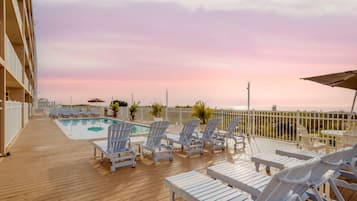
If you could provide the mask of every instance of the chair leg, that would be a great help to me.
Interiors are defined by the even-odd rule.
[[[170,191],[170,201],[174,201],[175,199],[175,194],[171,189]]]
[[[96,147],[94,145],[94,159],[96,159]]]

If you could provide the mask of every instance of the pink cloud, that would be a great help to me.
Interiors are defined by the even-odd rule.
[[[109,7],[95,7],[85,2],[55,5],[35,4],[35,11],[37,22],[36,31],[38,40],[40,95],[66,102],[70,93],[79,103],[94,95],[109,98],[113,96],[128,98],[133,91],[144,102],[149,103],[156,99],[162,99],[164,89],[169,88],[172,93],[172,104],[191,104],[198,99],[206,100],[212,105],[230,105],[245,104],[246,95],[245,86],[247,81],[251,81],[254,91],[254,105],[321,105],[334,105],[346,108],[350,103],[350,91],[327,88],[304,81],[298,78],[320,74],[348,70],[356,66],[357,60],[357,18],[350,16],[284,16],[267,12],[241,11],[188,10],[175,4],[159,3],[129,3],[124,5]],[[299,94],[303,89],[305,94]]]

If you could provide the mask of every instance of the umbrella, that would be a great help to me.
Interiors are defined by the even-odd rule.
[[[93,103],[106,102],[104,100],[97,98],[92,99],[88,100],[88,102]]]
[[[327,85],[333,87],[338,87],[352,89],[356,91],[355,94],[351,110],[351,115],[353,112],[357,94],[357,70],[351,70],[353,71],[348,71],[337,73],[323,75],[311,77],[303,78],[301,79],[313,81],[322,84]]]

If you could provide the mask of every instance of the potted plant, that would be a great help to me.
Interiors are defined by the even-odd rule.
[[[206,124],[209,118],[211,118],[212,114],[212,109],[211,109],[208,107],[206,105],[203,101],[197,101],[193,107],[192,108],[192,117],[196,117],[200,119],[202,125]]]
[[[130,116],[130,120],[133,121],[135,120],[135,116],[137,111],[139,107],[140,101],[138,103],[134,102],[129,108]]]
[[[150,112],[153,116],[154,117],[154,121],[162,121],[163,119],[161,117],[162,112],[163,108],[163,106],[162,105],[158,103],[154,103],[151,107],[151,112]]]
[[[104,116],[107,116],[108,114],[108,108],[105,107],[104,110]]]
[[[110,105],[111,110],[112,108],[113,113],[113,117],[117,117],[117,113],[119,112],[119,104],[116,102],[112,102]]]

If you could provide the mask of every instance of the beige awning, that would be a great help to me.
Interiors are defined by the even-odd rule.
[[[325,75],[316,76],[312,77],[303,78],[301,79],[313,81],[322,84],[327,85],[333,87],[339,87],[352,89],[357,90],[357,70],[352,70],[354,71],[349,71],[338,73],[329,74]]]
[[[357,70],[350,70],[352,71],[348,71],[337,73],[323,75],[311,77],[303,78],[301,79],[313,81],[322,84],[327,85],[333,87],[338,87],[351,89],[356,90],[351,110],[351,114],[353,113],[354,107],[356,101],[357,93]]]

